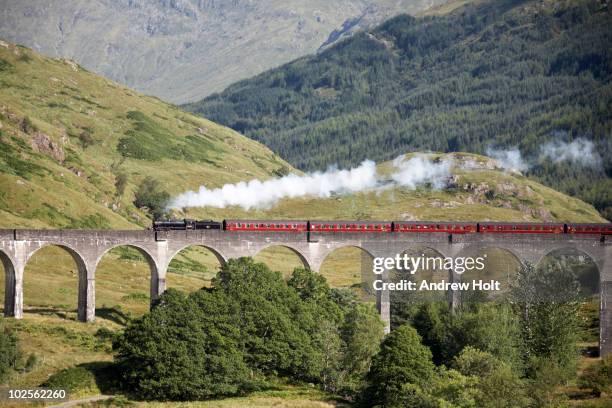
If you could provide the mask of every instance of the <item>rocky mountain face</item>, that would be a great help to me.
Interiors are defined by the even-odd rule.
[[[32,48],[46,55],[73,59],[86,68],[143,92],[176,103],[194,101],[224,88],[235,81],[249,77],[336,42],[359,29],[368,27],[398,13],[417,13],[444,0],[291,0],[120,0],[22,1],[0,0],[0,37]]]

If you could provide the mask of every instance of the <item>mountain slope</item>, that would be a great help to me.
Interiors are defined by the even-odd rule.
[[[234,85],[187,108],[263,142],[295,166],[305,170],[321,168],[331,164],[354,165],[364,159],[386,160],[406,151],[466,151],[485,153],[489,147],[518,147],[532,164],[529,173],[552,186],[590,201],[612,218],[612,47],[612,12],[599,1],[506,1],[479,1],[444,14],[416,18],[404,15],[391,19],[375,29],[359,34],[316,55],[303,58]],[[575,160],[540,159],[544,142],[555,140],[569,144],[577,139],[594,142],[592,151],[599,159],[585,165],[583,156]]]
[[[174,102],[185,102],[199,99],[232,83],[316,50],[324,43],[330,43],[399,13],[415,13],[443,0],[311,0],[307,1],[251,0],[217,1],[212,0],[136,1],[113,0],[97,1],[78,0],[68,1],[56,0],[43,2],[0,0],[0,37],[28,46],[46,55],[69,58],[96,72],[141,91]]]
[[[47,59],[25,48],[0,41],[0,228],[31,227],[94,228],[136,228],[150,225],[146,211],[134,207],[135,193],[147,177],[151,177],[172,196],[204,185],[211,188],[253,179],[263,180],[297,171],[265,147],[231,130],[181,111],[152,97],[146,97],[86,71],[71,61]],[[320,199],[310,197],[282,200],[278,205],[266,210],[245,211],[238,208],[188,208],[186,216],[219,219],[233,217],[397,219],[521,220],[602,221],[595,210],[579,200],[563,195],[516,174],[503,172],[487,158],[460,154],[455,160],[479,164],[476,170],[458,172],[454,187],[444,190],[395,188],[387,191],[366,191],[357,194]],[[379,169],[384,174],[389,172],[390,163],[382,163]],[[178,210],[176,217],[186,215]]]
[[[284,161],[263,146],[219,125],[184,112],[155,98],[144,96],[85,70],[72,61],[47,59],[28,49],[0,41],[0,228],[24,227],[133,228],[150,225],[144,213],[133,205],[134,193],[145,177],[150,176],[171,193],[181,192],[193,183],[221,184],[251,178],[265,178],[292,170]]]

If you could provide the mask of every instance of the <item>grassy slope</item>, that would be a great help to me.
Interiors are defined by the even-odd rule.
[[[456,164],[475,163],[477,169],[465,170],[456,165],[453,171],[456,186],[450,189],[436,190],[424,187],[414,190],[407,188],[395,188],[382,191],[367,191],[353,195],[332,197],[327,199],[308,197],[283,200],[273,208],[247,211],[238,208],[215,209],[211,208],[189,209],[188,214],[196,217],[219,219],[225,218],[320,219],[337,219],[436,220],[485,221],[551,221],[606,222],[592,206],[542,185],[519,174],[510,173],[497,169],[495,162],[485,157],[466,153],[432,154],[432,159],[453,159]],[[386,176],[394,170],[391,161],[378,165],[379,173]],[[176,216],[183,215],[177,211]]]
[[[95,227],[134,228],[148,223],[143,214],[132,206],[134,188],[146,176],[151,175],[162,182],[173,194],[193,184],[208,183],[216,185],[254,177],[266,178],[287,164],[269,150],[229,129],[186,113],[155,98],[147,97],[84,70],[72,62],[45,58],[28,49],[0,42],[0,227]],[[145,144],[152,160],[139,160],[128,156],[139,153],[128,151],[123,155],[117,151],[119,139],[130,137],[137,147]],[[115,186],[116,174],[127,173],[129,183],[123,196],[117,198]],[[43,151],[47,143],[52,143],[57,153],[55,158]],[[82,141],[84,133],[89,135],[91,145],[84,149]],[[128,117],[129,111],[138,111],[138,116]],[[39,152],[32,148],[36,140],[43,140],[37,144]],[[141,132],[135,131],[139,126],[146,128]]]

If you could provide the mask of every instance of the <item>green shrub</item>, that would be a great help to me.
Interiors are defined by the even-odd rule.
[[[600,397],[603,392],[608,393],[612,392],[612,355],[608,355],[596,363],[586,368],[579,378],[579,385],[581,389],[591,389],[593,394],[597,397]]]
[[[23,369],[27,372],[31,371],[40,364],[40,360],[38,356],[33,353],[28,356]]]
[[[228,300],[206,293],[201,293],[198,300],[188,298],[179,292],[170,289],[161,296],[151,313],[131,322],[114,344],[117,355],[118,366],[122,374],[124,388],[142,398],[165,400],[195,400],[228,395],[235,395],[247,388],[252,379],[240,349],[240,340],[239,331],[229,321],[217,322],[218,316],[227,316]]]
[[[61,389],[66,389],[70,394],[86,392],[93,390],[97,390],[96,376],[92,371],[82,366],[78,366],[76,367],[66,368],[52,375],[42,386],[50,388]]]
[[[165,212],[165,208],[170,198],[169,192],[161,189],[161,186],[159,182],[151,177],[148,177],[143,180],[135,194],[134,205],[139,208],[147,208],[154,219],[158,219],[162,217]]]
[[[479,392],[475,396],[476,406],[486,408],[486,407],[497,408],[521,408],[529,404],[525,391],[525,385],[516,372],[514,372],[510,366],[496,358],[491,353],[483,352],[471,347],[466,347],[454,361],[453,365],[462,375],[478,377],[478,381],[475,387]]]
[[[122,197],[125,191],[128,181],[128,175],[125,173],[121,172],[116,175],[115,182],[116,196],[118,197]]]
[[[92,135],[92,132],[90,128],[84,128],[81,132],[78,137],[80,143],[83,149],[85,149],[89,147],[95,143],[95,141]]]
[[[515,280],[511,285],[511,296],[516,313],[519,317],[521,343],[527,376],[531,378],[537,377],[542,365],[550,365],[555,368],[555,372],[562,373],[560,380],[572,378],[575,374],[578,357],[578,352],[576,343],[579,338],[579,285],[572,269],[557,262],[553,262],[541,268],[536,268],[528,263],[522,266]]]
[[[419,393],[435,376],[435,367],[432,361],[432,355],[429,349],[421,343],[421,339],[416,330],[408,325],[402,325],[386,336],[381,345],[380,351],[373,357],[371,369],[367,375],[368,388],[366,388],[362,397],[362,403],[367,406],[392,406],[398,403],[397,398],[407,386],[410,390],[409,394],[414,394],[419,401],[422,399]]]
[[[2,383],[8,379],[12,370],[16,368],[21,359],[21,352],[19,348],[19,342],[14,332],[4,325],[3,319],[0,316],[0,383]]]

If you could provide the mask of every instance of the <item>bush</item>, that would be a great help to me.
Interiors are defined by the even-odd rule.
[[[169,193],[161,189],[161,186],[159,182],[151,177],[146,177],[142,182],[135,194],[135,199],[134,203],[137,208],[147,208],[154,219],[158,219],[162,217],[165,212],[165,209],[170,197]]]
[[[591,389],[593,394],[597,397],[600,397],[603,392],[608,393],[612,392],[612,355],[608,355],[600,361],[586,368],[580,377],[578,382],[581,389]]]
[[[571,269],[559,263],[553,263],[537,269],[531,264],[526,264],[521,267],[516,279],[511,285],[511,295],[515,312],[519,317],[522,351],[528,377],[534,378],[538,376],[537,372],[542,365],[552,365],[560,375],[559,380],[568,379],[575,375],[578,353],[576,343],[579,338],[579,323],[578,312],[580,306],[578,302],[579,290],[579,284]]]
[[[435,375],[435,367],[432,361],[432,355],[429,349],[421,343],[421,338],[415,329],[408,325],[402,325],[393,331],[383,340],[380,350],[373,359],[371,369],[366,378],[369,385],[362,396],[362,403],[366,406],[373,406],[380,405],[385,406],[399,404],[398,399],[402,395],[407,398],[405,390],[409,388],[409,398],[414,398],[420,401],[423,397],[420,391],[426,385],[431,382]]]
[[[82,366],[63,369],[52,375],[42,386],[50,388],[61,389],[66,389],[70,394],[81,393],[97,390],[96,376],[92,371]]]
[[[128,182],[128,175],[125,173],[119,173],[116,175],[115,182],[116,196],[119,197],[123,196],[126,187]]]
[[[39,357],[35,354],[33,353],[28,356],[23,369],[27,372],[33,371],[32,370],[39,365],[40,361]]]
[[[86,149],[95,143],[95,141],[92,136],[91,131],[92,130],[88,128],[84,128],[78,137],[80,143],[83,149]]]
[[[498,408],[509,407],[515,407],[520,408],[528,405],[528,400],[525,393],[525,385],[516,373],[512,369],[509,365],[499,360],[489,353],[481,351],[471,347],[466,347],[458,357],[454,360],[453,365],[461,374],[468,376],[475,376],[479,379],[475,387],[479,392],[474,396],[478,407],[493,407]]]
[[[462,308],[453,315],[450,314],[447,304],[442,302],[420,304],[409,319],[423,339],[423,343],[432,350],[434,364],[450,364],[453,360],[465,347],[470,346],[490,353],[513,367],[517,372],[521,372],[522,364],[519,344],[520,342],[518,320],[509,306],[501,304],[487,304],[477,303],[468,308]]]
[[[0,383],[2,383],[8,379],[12,370],[16,368],[21,359],[21,354],[18,343],[18,340],[16,336],[8,327],[4,326],[4,322],[0,316]]]
[[[229,299],[202,291],[197,299],[189,298],[170,288],[160,298],[152,311],[141,318],[133,321],[128,325],[123,335],[116,339],[114,347],[117,353],[116,361],[122,374],[123,386],[129,391],[144,399],[173,400],[195,400],[237,394],[243,390],[251,377],[240,350],[240,340],[239,331],[223,318],[218,320],[217,316],[228,316],[228,308],[232,303]]]

